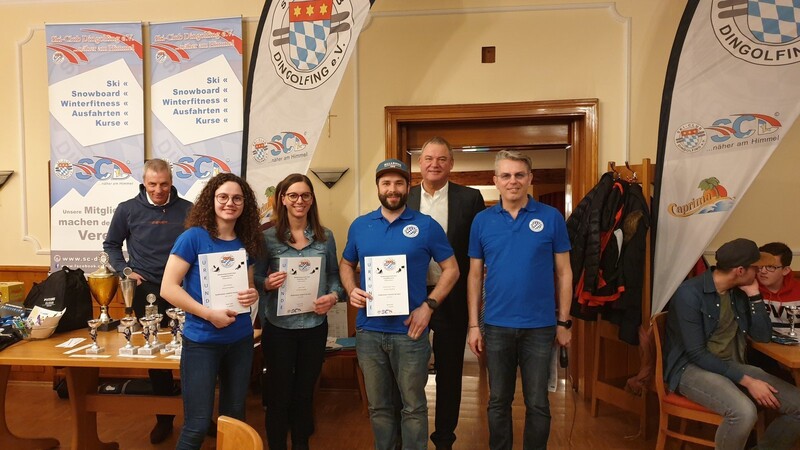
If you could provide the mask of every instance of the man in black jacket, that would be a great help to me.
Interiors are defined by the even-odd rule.
[[[179,197],[177,191],[172,184],[172,174],[169,164],[161,159],[150,159],[144,165],[143,182],[140,186],[140,193],[135,197],[119,204],[113,215],[103,247],[116,271],[121,272],[126,267],[130,267],[134,272],[128,277],[138,282],[132,306],[137,317],[144,317],[146,297],[154,293],[159,313],[163,314],[165,324],[168,319],[164,311],[171,306],[160,296],[161,283],[165,266],[174,242],[184,229],[184,222],[193,204]],[[149,374],[155,395],[171,395],[174,389],[173,377],[170,370],[150,369]],[[173,415],[157,415],[157,422],[150,435],[150,442],[155,444],[167,439],[173,428]],[[124,258],[122,250],[123,241],[127,244],[128,260]]]
[[[449,143],[441,137],[433,137],[423,145],[419,160],[422,183],[410,189],[408,206],[431,216],[445,229],[448,239],[454,251],[461,275],[441,308],[436,308],[429,325],[433,331],[433,348],[436,373],[436,407],[435,430],[430,436],[437,449],[448,449],[453,447],[461,400],[462,374],[467,328],[466,280],[469,269],[469,259],[467,255],[470,227],[476,214],[485,208],[484,200],[478,190],[449,182],[450,173],[454,165],[453,151]],[[430,289],[436,284],[440,270],[437,263],[432,263],[429,269],[427,283]]]

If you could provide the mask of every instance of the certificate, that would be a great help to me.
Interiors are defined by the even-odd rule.
[[[247,259],[245,249],[235,251],[219,252],[198,255],[202,285],[202,297],[203,305],[212,309],[229,309],[234,311],[238,314],[251,312],[249,307],[242,306],[238,300],[238,292],[249,289]]]
[[[367,302],[366,311],[368,317],[393,316],[409,314],[409,303],[406,261],[406,255],[391,255],[387,256],[364,257],[365,282],[365,289],[373,297]]]
[[[283,316],[304,313],[314,311],[314,302],[318,297],[320,278],[321,257],[281,257],[279,263],[279,271],[286,272],[286,278],[278,292],[277,316]]]

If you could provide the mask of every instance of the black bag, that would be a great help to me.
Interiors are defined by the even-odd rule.
[[[56,332],[64,332],[87,327],[87,321],[92,318],[92,304],[90,290],[82,269],[71,269],[65,266],[60,270],[49,275],[47,279],[40,283],[35,283],[24,301],[25,307],[30,308],[37,306],[51,310],[60,311],[66,309],[57,326]]]

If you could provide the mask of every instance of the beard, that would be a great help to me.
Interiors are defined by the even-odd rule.
[[[392,205],[389,201],[389,194],[383,195],[379,194],[378,196],[381,204],[385,208],[390,211],[396,211],[403,208],[407,204],[408,195],[406,192],[405,194],[401,194],[399,200],[396,205]]]

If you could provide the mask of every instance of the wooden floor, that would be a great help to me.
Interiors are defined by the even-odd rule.
[[[599,418],[590,417],[588,402],[581,401],[562,379],[556,393],[550,394],[552,422],[549,449],[652,449],[655,445],[655,437],[648,441],[628,437],[637,432],[637,425],[632,415],[604,405]],[[59,399],[49,384],[13,382],[8,386],[7,413],[9,427],[14,433],[28,437],[52,436],[60,440],[64,448],[69,448],[71,415],[68,401]],[[357,391],[335,391],[321,390],[316,399],[316,431],[310,442],[312,448],[323,450],[355,450],[372,448],[372,437],[368,418],[361,411],[361,405]],[[466,450],[488,449],[486,410],[488,391],[486,380],[473,356],[468,354],[465,368],[462,404],[455,448]],[[156,446],[150,445],[148,437],[155,420],[152,416],[131,411],[130,415],[112,414],[98,414],[100,439],[120,442],[120,449],[171,449],[175,447],[181,420],[176,418],[176,429],[170,439]],[[248,422],[264,436],[264,415],[258,394],[251,394],[248,400]],[[520,442],[524,417],[524,408],[519,384],[513,408],[515,437],[515,448],[521,448]],[[435,405],[434,377],[430,376],[427,390],[429,401],[429,421],[432,432]],[[207,438],[205,448],[214,448],[214,439]]]

